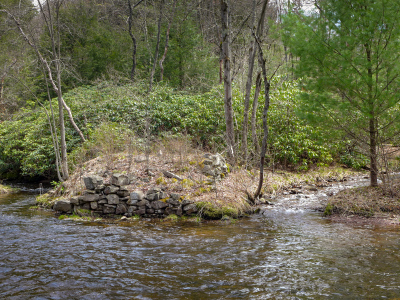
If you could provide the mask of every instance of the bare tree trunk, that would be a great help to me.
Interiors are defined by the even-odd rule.
[[[250,43],[248,63],[248,72],[246,85],[245,89],[244,108],[243,128],[242,135],[242,152],[244,156],[244,163],[247,167],[248,153],[247,139],[248,137],[248,116],[250,104],[250,99],[252,83],[255,56],[256,52],[255,42],[252,40]],[[253,0],[253,19],[252,26],[254,29],[255,25],[256,5],[256,0]]]
[[[268,80],[266,70],[266,61],[264,58],[260,43],[258,43],[259,53],[259,59],[262,70],[264,85],[265,100],[263,114],[263,130],[264,134],[262,144],[260,156],[260,168],[259,183],[253,199],[257,199],[260,195],[264,177],[264,169],[265,157],[267,148],[268,130],[268,126],[267,121],[269,106],[270,98],[269,94],[270,88],[270,83]]]
[[[173,20],[175,15],[176,3],[177,0],[174,0],[173,5],[173,10],[172,15],[169,21],[168,22],[168,26],[166,34],[166,39],[164,49],[164,53],[159,63],[160,67],[160,81],[164,80],[163,79],[164,69],[163,63],[165,60],[167,53],[169,45],[169,37],[171,24]]]
[[[264,90],[265,98],[263,114],[263,130],[264,134],[261,148],[260,157],[260,169],[259,182],[258,187],[254,195],[254,199],[258,198],[260,194],[264,178],[264,168],[265,158],[267,147],[268,131],[268,127],[267,120],[269,107],[270,97],[269,93],[270,89],[270,82],[267,77],[266,64],[266,59],[264,58],[263,51],[261,45],[261,40],[260,42],[259,37],[256,33],[254,37],[257,45],[259,53],[258,56],[259,63],[262,69],[262,75],[264,83]],[[269,0],[264,0],[264,2],[259,22],[259,26],[260,32],[261,34],[263,30],[263,26],[266,10]]]
[[[261,73],[260,71],[257,75],[256,81],[256,85],[253,103],[252,107],[251,124],[252,139],[253,145],[257,154],[261,153],[260,152],[260,147],[259,143],[257,139],[256,126],[256,116],[258,105],[258,100],[261,89],[261,84],[262,82],[261,77]]]
[[[136,58],[137,46],[136,39],[132,31],[133,23],[133,9],[145,0],[141,0],[132,7],[131,2],[131,0],[128,0],[129,11],[128,22],[128,31],[132,41],[133,46],[132,55],[132,65],[130,77],[132,82],[134,82],[134,80],[136,69]]]
[[[164,1],[166,0],[161,0],[160,8],[160,12],[158,20],[158,25],[157,40],[155,52],[154,57],[153,65],[150,76],[149,92],[153,91],[152,90],[152,86],[154,78],[155,71],[157,63],[159,52],[160,38],[161,32],[162,14],[163,16]]]
[[[224,67],[224,81],[225,97],[224,101],[225,115],[226,128],[227,150],[227,154],[233,164],[234,161],[234,124],[233,117],[232,94],[232,81],[231,77],[230,54],[230,45],[229,22],[229,11],[228,0],[221,0],[221,8],[222,30],[222,56]]]

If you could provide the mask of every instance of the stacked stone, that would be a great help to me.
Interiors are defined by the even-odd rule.
[[[103,184],[103,178],[99,176],[89,176],[84,178],[86,189],[81,196],[73,197],[68,200],[61,200],[55,203],[53,209],[59,211],[68,213],[77,212],[81,209],[89,210],[99,215],[110,215],[110,214],[130,216],[135,215],[154,217],[163,217],[167,215],[174,214],[179,216],[184,215],[190,215],[197,212],[197,208],[193,201],[189,200],[185,200],[178,194],[167,194],[164,189],[155,187],[147,191],[146,194],[138,190],[130,192],[127,187],[130,183],[128,176],[121,174],[113,174],[111,180],[111,184]]]
[[[199,164],[201,169],[202,173],[212,178],[211,181],[220,180],[228,174],[228,167],[224,158],[219,154],[211,155],[213,154],[206,153],[204,156],[205,159]]]

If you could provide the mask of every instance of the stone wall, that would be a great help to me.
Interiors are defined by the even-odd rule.
[[[150,217],[164,217],[168,215],[174,214],[178,216],[195,214],[197,212],[197,208],[193,201],[185,199],[179,194],[166,192],[164,188],[154,187],[145,192],[139,190],[129,191],[128,186],[131,182],[128,176],[121,174],[113,174],[109,184],[103,184],[103,178],[96,175],[85,177],[84,181],[86,188],[80,196],[75,196],[68,199],[59,200],[54,204],[53,209],[62,213],[78,213],[85,209],[99,215],[123,215],[129,217],[135,215]]]

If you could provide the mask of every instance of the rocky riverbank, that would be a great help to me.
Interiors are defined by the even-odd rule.
[[[16,191],[17,190],[8,186],[2,185],[0,183],[0,194],[7,194],[12,193]]]
[[[73,173],[70,179],[48,193],[37,197],[38,206],[54,209],[57,213],[69,216],[82,216],[94,218],[107,218],[112,219],[124,217],[133,217],[158,218],[186,216],[195,216],[207,219],[236,218],[254,212],[258,208],[249,204],[247,196],[253,194],[257,186],[258,172],[245,170],[239,167],[231,168],[220,154],[194,153],[184,156],[174,157],[162,155],[150,155],[146,157],[141,155],[131,156],[124,154],[120,154],[107,157],[99,157],[87,162]],[[308,190],[317,190],[334,182],[346,180],[347,176],[354,175],[353,171],[336,167],[324,167],[304,173],[298,173],[282,171],[268,172],[265,181],[265,185],[262,191],[263,197],[255,201],[257,205],[273,204],[273,200],[280,195],[302,193],[299,189]]]

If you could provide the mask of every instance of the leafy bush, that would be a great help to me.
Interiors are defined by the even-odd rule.
[[[118,85],[107,82],[101,82],[94,86],[79,87],[64,94],[64,98],[71,108],[76,122],[88,139],[84,145],[66,118],[66,127],[68,152],[75,151],[70,158],[83,157],[91,158],[103,151],[109,151],[104,147],[109,146],[123,149],[123,137],[127,134],[138,137],[135,142],[139,143],[150,136],[160,136],[166,133],[184,134],[190,137],[195,144],[213,151],[223,151],[225,147],[224,143],[225,123],[224,119],[223,86],[218,86],[206,93],[195,95],[176,90],[163,84],[155,85],[152,93],[146,94],[146,87],[143,83]],[[269,136],[267,157],[270,164],[298,167],[305,170],[313,163],[326,164],[332,162],[332,150],[323,138],[321,129],[310,125],[296,116],[298,88],[296,82],[288,82],[276,77],[271,88],[271,106],[269,114]],[[55,178],[55,158],[47,118],[42,109],[32,107],[21,111],[10,121],[6,121],[0,124],[0,178],[20,175],[33,177],[40,176]],[[242,100],[243,96],[238,88],[233,88],[233,105],[236,123],[241,125],[243,112]],[[258,110],[257,134],[261,140],[261,118],[264,98],[261,94]],[[241,134],[241,129],[238,125],[236,134]],[[253,147],[249,141],[249,147]]]

